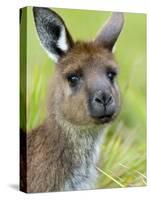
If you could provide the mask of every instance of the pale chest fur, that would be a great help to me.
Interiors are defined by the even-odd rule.
[[[99,159],[100,148],[103,136],[104,135],[101,132],[97,133],[93,136],[92,133],[83,133],[83,135],[79,135],[73,137],[75,138],[70,137],[70,141],[72,148],[72,159],[71,157],[73,168],[71,169],[72,171],[71,176],[65,181],[64,190],[75,190],[94,189],[95,187],[96,180],[97,174],[96,169],[96,165]]]

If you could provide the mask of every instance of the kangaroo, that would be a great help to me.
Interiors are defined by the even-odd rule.
[[[26,157],[22,141],[21,146],[21,182],[20,187],[22,191],[29,192],[44,192],[57,191],[80,190],[92,189],[96,188],[95,184],[97,174],[96,169],[96,165],[98,161],[103,137],[104,127],[115,119],[120,109],[120,94],[117,82],[118,66],[113,54],[113,48],[123,27],[124,21],[123,13],[118,12],[114,12],[93,41],[74,41],[69,32],[62,18],[51,9],[38,7],[33,7],[33,14],[37,33],[42,46],[48,54],[51,59],[55,62],[55,72],[48,91],[47,110],[46,118],[42,124],[27,134],[21,133],[21,141],[26,140]]]

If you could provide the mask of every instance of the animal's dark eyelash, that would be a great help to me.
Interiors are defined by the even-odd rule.
[[[111,67],[107,67],[106,72],[107,73],[111,73],[115,76],[117,76],[118,72],[119,71],[115,68]]]
[[[66,78],[64,79],[68,79],[69,76],[74,76],[72,75],[80,77],[80,78],[84,75],[82,73],[78,71],[76,71],[72,72],[66,73],[64,77]]]

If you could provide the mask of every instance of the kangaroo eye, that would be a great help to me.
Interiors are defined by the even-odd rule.
[[[107,72],[107,76],[110,81],[113,82],[115,77],[116,77],[117,73],[116,75],[116,72]]]
[[[68,81],[71,86],[73,87],[77,85],[80,79],[80,77],[76,74],[70,74],[67,78]]]

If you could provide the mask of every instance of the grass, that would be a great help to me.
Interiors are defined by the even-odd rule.
[[[145,186],[147,181],[146,178],[146,20],[145,15],[131,14],[126,14],[126,24],[124,31],[119,39],[115,53],[117,59],[120,66],[119,83],[121,87],[122,97],[122,108],[118,119],[110,126],[106,130],[106,136],[102,146],[102,150],[100,158],[100,162],[97,167],[98,175],[97,188],[109,188]],[[39,125],[45,117],[46,111],[45,107],[46,99],[46,92],[48,81],[53,74],[54,68],[53,64],[40,46],[34,27],[32,16],[31,9],[28,9],[28,38],[27,42],[28,44],[27,67],[28,71],[27,90],[27,128],[29,130]],[[61,9],[56,10],[62,15],[70,28],[70,31],[78,38],[85,39],[92,38],[100,25],[107,17],[107,13],[103,12],[99,15],[99,12],[93,11],[73,11]],[[88,27],[86,25],[88,20]]]
[[[138,128],[131,130],[126,127],[125,126],[121,120],[117,121],[117,124],[112,125],[114,126],[113,134],[110,127],[107,132],[108,132],[104,143],[101,155],[101,162],[97,168],[100,175],[99,178],[97,186],[101,188],[113,188],[117,187],[144,186],[146,185],[146,164],[145,145],[141,145],[141,143],[137,141],[136,134],[138,130]]]

